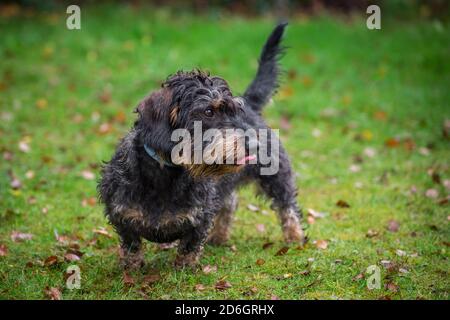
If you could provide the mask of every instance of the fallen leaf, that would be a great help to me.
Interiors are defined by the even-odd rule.
[[[318,240],[315,242],[315,246],[319,249],[320,249],[324,250],[327,249],[328,245],[328,242],[325,240]]]
[[[64,259],[69,262],[78,261],[80,260],[80,257],[77,255],[73,253],[67,253],[64,255]]]
[[[248,296],[250,296],[255,294],[259,291],[258,290],[256,287],[252,287],[248,290],[243,292],[243,295]]]
[[[425,196],[429,198],[436,199],[438,196],[439,198],[439,192],[435,189],[428,189],[427,191],[426,189]]]
[[[218,290],[226,290],[232,287],[232,284],[231,286],[230,282],[224,280],[220,280],[215,284],[215,288]]]
[[[257,259],[256,262],[257,265],[260,266],[264,264],[265,264],[265,260],[260,258],[261,259]]]
[[[287,247],[281,247],[283,248],[279,249],[275,255],[276,256],[282,256],[286,254],[288,252],[289,248]]]
[[[375,157],[376,153],[376,150],[374,148],[368,147],[366,148],[365,148],[363,152],[366,157],[371,158]]]
[[[304,271],[300,271],[299,274],[305,276],[310,274],[310,270],[302,270]]]
[[[44,261],[44,265],[47,267],[49,267],[55,265],[59,262],[57,256],[52,255],[52,256],[47,257]]]
[[[273,246],[275,244],[272,242],[266,242],[268,243],[264,243],[262,247],[263,249],[264,250],[265,250]]]
[[[95,178],[95,174],[92,172],[87,170],[83,170],[81,173],[81,175],[84,179],[89,180],[94,180]]]
[[[282,115],[280,119],[280,129],[285,130],[290,130],[292,126],[288,117],[284,115]]]
[[[248,204],[247,207],[250,211],[256,212],[259,211],[259,208],[256,206],[252,204]]]
[[[101,135],[104,135],[110,133],[112,131],[113,127],[111,124],[106,122],[101,124],[98,129],[98,133]]]
[[[29,179],[33,179],[35,175],[34,171],[30,170],[28,170],[25,174],[26,178]]]
[[[20,141],[19,144],[19,150],[25,153],[31,152],[30,151],[31,149],[28,143],[29,142],[24,141]]]
[[[263,233],[265,232],[265,225],[263,224],[257,224],[256,228],[258,232]]]
[[[217,266],[212,266],[208,264],[209,265],[204,266],[202,269],[202,270],[204,274],[215,273],[217,270]]]
[[[358,281],[362,279],[364,279],[364,273],[360,273],[351,279],[353,280],[351,281]]]
[[[13,231],[11,234],[11,240],[15,242],[20,242],[28,240],[31,240],[33,237],[33,235],[29,233],[22,233],[18,231]]]
[[[405,251],[398,249],[397,248],[396,253],[398,256],[406,256],[407,254]]]
[[[45,109],[48,105],[48,103],[46,99],[45,98],[41,98],[36,101],[36,107],[40,109]]]
[[[196,284],[194,287],[195,290],[198,291],[203,291],[207,288],[202,284]]]
[[[155,283],[161,279],[161,276],[158,274],[149,274],[151,275],[146,275],[143,280],[143,282],[147,285],[151,285]]]
[[[396,284],[392,282],[388,282],[387,284],[386,282],[385,288],[390,291],[393,292],[398,292],[399,288]]]
[[[272,294],[270,297],[270,300],[280,300],[280,298],[276,295]]]
[[[10,187],[14,190],[18,190],[22,188],[22,184],[20,180],[17,177],[13,176],[12,175],[10,183]]]
[[[0,257],[6,256],[8,253],[8,249],[6,245],[2,244],[0,244]]]
[[[393,232],[397,232],[399,230],[400,224],[398,221],[391,219],[393,220],[389,220],[388,223],[387,227],[388,231]]]
[[[350,208],[350,206],[346,201],[342,200],[338,200],[336,204],[338,207],[343,208]]]
[[[369,229],[366,234],[367,237],[370,238],[377,236],[379,234],[378,231],[371,229]]]
[[[105,236],[109,238],[111,238],[112,237],[106,229],[102,227],[101,227],[97,229],[95,229],[94,228],[93,233]]]
[[[62,295],[59,289],[54,287],[49,287],[47,286],[44,290],[44,292],[45,296],[51,300],[60,300],[62,299]]]
[[[323,218],[325,217],[325,213],[320,212],[316,211],[313,209],[309,208],[307,211],[308,215],[309,215],[315,218]]]
[[[385,145],[390,148],[395,148],[399,146],[400,144],[400,143],[399,139],[395,138],[390,138],[385,141]]]

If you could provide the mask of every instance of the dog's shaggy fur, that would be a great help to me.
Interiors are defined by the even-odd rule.
[[[196,265],[206,240],[214,244],[224,244],[230,235],[230,227],[237,204],[237,198],[234,190],[243,183],[254,181],[271,200],[280,220],[286,242],[304,243],[304,235],[301,226],[301,213],[296,200],[297,193],[292,170],[287,155],[281,145],[279,155],[279,171],[274,175],[260,175],[261,165],[204,164],[169,166],[157,161],[146,153],[144,145],[150,146],[163,159],[169,162],[175,142],[171,141],[171,134],[177,127],[192,130],[194,121],[202,121],[203,129],[214,128],[221,130],[229,128],[249,129],[268,128],[261,114],[261,110],[276,90],[279,71],[278,61],[281,51],[280,44],[286,24],[280,24],[273,31],[262,50],[257,75],[242,97],[233,97],[226,81],[199,71],[179,72],[167,79],[160,90],[152,93],[140,103],[136,110],[138,118],[133,128],[120,143],[111,161],[103,167],[99,191],[101,199],[105,205],[106,216],[119,234],[121,241],[121,262],[126,269],[143,265],[141,238],[154,242],[165,243],[179,240],[177,257],[174,263],[178,266]]]

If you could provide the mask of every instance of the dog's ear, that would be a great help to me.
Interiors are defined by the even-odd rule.
[[[153,148],[164,155],[170,154],[173,144],[171,137],[174,125],[177,119],[178,110],[177,106],[173,106],[172,95],[171,90],[166,87],[154,92],[142,101],[135,110],[139,115],[139,119],[134,126],[142,132],[142,138],[144,143]]]

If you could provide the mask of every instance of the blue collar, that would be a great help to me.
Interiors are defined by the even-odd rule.
[[[176,167],[176,165],[172,163],[165,160],[158,155],[154,149],[144,144],[144,148],[147,154],[156,161],[162,166],[166,165],[167,166],[172,167]]]

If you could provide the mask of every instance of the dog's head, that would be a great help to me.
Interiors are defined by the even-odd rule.
[[[143,133],[141,142],[153,148],[164,160],[186,167],[193,176],[220,176],[226,173],[239,171],[249,161],[253,162],[256,158],[257,138],[246,133],[253,126],[247,121],[245,101],[241,98],[233,96],[227,82],[221,78],[209,76],[206,72],[192,71],[190,72],[179,72],[169,77],[159,90],[154,92],[140,103],[137,109],[140,117],[135,126]]]

